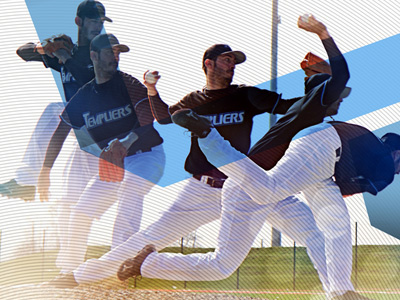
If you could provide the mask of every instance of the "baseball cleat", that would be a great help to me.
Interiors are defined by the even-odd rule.
[[[199,115],[190,109],[182,109],[173,113],[171,117],[172,121],[176,124],[187,129],[193,133],[200,138],[205,138],[211,130],[213,126],[211,122],[208,118]]]
[[[150,253],[157,251],[154,245],[146,245],[143,249],[139,251],[137,255],[133,258],[128,259],[123,262],[120,267],[117,273],[117,276],[120,281],[124,281],[131,277],[141,276],[141,267],[144,261]]]
[[[35,199],[36,187],[33,185],[21,185],[17,183],[15,179],[11,179],[11,180],[3,184],[0,184],[0,193],[2,196],[6,196],[9,198],[20,198],[24,200],[25,201],[32,201]]]
[[[74,275],[72,272],[68,273],[60,274],[52,280],[48,282],[46,282],[40,285],[40,287],[49,288],[57,288],[61,289],[74,288],[79,285],[75,279]]]
[[[9,182],[2,184],[0,184],[0,195],[3,196],[10,197],[11,193],[11,191],[9,187],[8,186],[10,182],[9,180]]]
[[[363,296],[358,293],[354,291],[349,291],[344,294],[340,296],[333,297],[332,300],[373,300],[372,298],[368,298],[364,296]]]

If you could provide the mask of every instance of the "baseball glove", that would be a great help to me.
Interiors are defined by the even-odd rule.
[[[331,69],[329,63],[328,63],[324,60],[311,52],[308,52],[303,60],[300,64],[301,68],[305,71],[306,76],[311,76],[315,74],[321,73],[325,73],[331,75]]]
[[[127,154],[127,150],[119,140],[116,139],[110,142],[109,146],[102,150],[99,161],[99,174],[100,180],[108,182],[120,182],[123,180],[125,171],[124,168],[124,160]]]
[[[35,48],[36,49],[34,50],[43,55],[45,54],[51,57],[54,57],[53,53],[60,49],[65,49],[70,55],[74,45],[71,38],[68,36],[64,34],[59,34],[61,35],[56,35],[44,40],[43,42],[38,44]]]

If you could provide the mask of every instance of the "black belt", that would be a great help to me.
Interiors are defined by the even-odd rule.
[[[135,154],[138,154],[146,152],[151,152],[152,150],[152,148],[147,148],[145,149],[141,149],[135,152]]]
[[[194,178],[209,185],[214,188],[222,188],[225,181],[225,179],[221,178],[215,178],[210,176],[202,175],[193,175],[193,179]]]

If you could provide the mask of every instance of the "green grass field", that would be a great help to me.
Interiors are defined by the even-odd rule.
[[[323,292],[316,272],[311,263],[304,247],[296,248],[296,260],[294,264],[294,248],[254,248],[236,273],[224,280],[212,282],[187,282],[185,288],[195,290],[211,289],[216,290],[236,290],[239,286],[239,290],[249,290],[310,291]],[[376,290],[382,291],[395,290],[400,290],[400,246],[359,246],[357,250],[357,261],[354,257],[353,270],[353,282],[359,290],[371,291]],[[137,288],[147,288],[172,289],[170,287],[183,288],[185,283],[172,281],[152,280],[144,279],[137,283]],[[192,249],[188,248],[184,253],[212,251],[214,249]],[[164,251],[179,252],[180,249],[169,248]]]
[[[317,274],[308,257],[305,248],[297,247],[294,263],[294,248],[254,248],[238,270],[228,278],[224,280],[211,282],[182,282],[148,279],[144,278],[136,282],[132,279],[129,283],[130,288],[147,289],[214,291],[230,291],[238,295],[269,299],[290,300],[315,300],[324,299],[321,286]],[[400,246],[359,246],[357,250],[357,260],[354,255],[353,268],[353,282],[359,291],[374,292],[365,294],[378,300],[400,299]],[[0,263],[0,285],[16,285],[43,282],[52,278],[59,273],[54,264],[56,251],[51,252],[39,253],[27,256],[14,261]],[[98,257],[109,249],[107,247],[90,247],[86,258]],[[184,248],[184,254],[213,251],[213,249],[200,249]],[[174,252],[180,252],[180,248],[168,248],[163,251]]]

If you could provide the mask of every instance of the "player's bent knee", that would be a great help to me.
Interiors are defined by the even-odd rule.
[[[229,259],[223,259],[215,258],[213,264],[214,262],[214,268],[213,268],[215,271],[213,275],[213,280],[221,280],[225,279],[229,277],[237,270],[240,265],[240,263],[236,263],[236,262]]]

